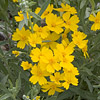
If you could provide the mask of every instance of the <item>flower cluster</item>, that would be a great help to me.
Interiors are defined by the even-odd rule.
[[[30,69],[30,72],[32,75],[29,80],[30,82],[34,84],[39,83],[41,86],[43,92],[47,92],[48,90],[48,95],[54,95],[55,91],[60,92],[64,91],[60,88],[63,87],[67,90],[68,89],[69,89],[70,84],[77,86],[78,84],[78,80],[75,76],[79,75],[78,69],[74,66],[72,62],[73,62],[75,57],[74,58],[73,52],[75,51],[75,47],[79,47],[82,51],[83,52],[85,57],[88,56],[87,50],[87,46],[88,40],[86,40],[87,35],[82,32],[78,31],[78,27],[79,19],[77,15],[76,16],[77,12],[75,8],[70,6],[71,5],[61,3],[61,8],[54,8],[52,4],[51,5],[49,4],[47,8],[41,16],[41,19],[45,19],[45,26],[40,26],[42,25],[35,24],[33,28],[34,33],[30,33],[32,32],[28,29],[26,31],[24,27],[23,26],[22,30],[16,29],[16,31],[12,36],[12,40],[17,41],[17,47],[23,49],[24,49],[26,45],[32,47],[32,49],[29,55],[32,61],[32,63],[30,63],[27,61],[22,61],[21,65],[25,71]],[[16,22],[17,21],[20,21],[24,19],[24,17],[20,17],[23,15],[19,13],[19,17],[15,17]],[[37,15],[41,8],[37,7],[35,11]],[[58,16],[52,12],[55,10],[58,14],[61,13],[60,16]],[[70,35],[70,38],[68,38],[68,35]]]

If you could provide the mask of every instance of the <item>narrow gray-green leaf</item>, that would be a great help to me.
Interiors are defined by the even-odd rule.
[[[50,4],[51,0],[46,0],[46,1],[43,5],[39,13],[40,17],[46,9],[49,4]]]
[[[87,0],[82,0],[80,4],[80,9],[82,9],[85,5]]]
[[[20,72],[18,78],[16,81],[16,89],[18,93],[21,87],[21,81]]]
[[[4,94],[4,95],[0,97],[0,100],[7,100],[7,98],[11,97],[11,93],[6,93],[8,94]]]
[[[5,85],[6,81],[7,83],[8,75],[4,77],[1,81],[1,83]]]
[[[41,20],[41,17],[33,12],[30,13],[31,15],[32,16],[38,20]]]
[[[93,92],[93,87],[91,83],[90,82],[86,76],[85,80],[88,85],[88,87],[91,93]]]
[[[94,12],[95,4],[94,0],[89,0],[92,7],[92,12],[93,10]]]
[[[20,31],[23,27],[25,23],[23,19],[20,23],[19,21],[19,29]]]
[[[23,12],[24,17],[24,21],[27,26],[28,26],[27,14],[26,11],[24,14]]]

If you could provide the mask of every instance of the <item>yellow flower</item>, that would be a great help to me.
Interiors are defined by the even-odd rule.
[[[50,5],[50,3],[48,6],[41,16],[42,19],[46,18],[53,10],[53,4]],[[35,9],[35,13],[38,14],[40,12],[41,8],[39,7],[38,7]]]
[[[72,33],[72,37],[74,37],[72,39],[75,45],[76,45],[81,49],[85,47],[87,45],[88,41],[89,40],[83,40],[88,36],[82,32],[75,31],[73,35]]]
[[[63,70],[65,75],[68,75],[69,74],[74,76],[79,75],[78,69],[76,67],[72,66],[69,67],[69,65],[67,69],[65,67]]]
[[[64,23],[62,19],[59,17],[57,17],[56,13],[55,15],[52,13],[51,13],[46,17],[46,21],[47,27],[50,31],[53,31],[57,33],[58,34],[60,34],[62,32],[63,32],[62,26],[63,27],[64,26],[63,23]]]
[[[16,32],[14,32],[14,34],[12,36],[12,40],[17,41],[18,41],[17,46],[19,48],[24,49],[25,45],[27,44],[28,46],[28,37],[30,36],[31,32],[29,30],[25,30],[24,26],[22,29],[23,30],[19,30],[17,27]]]
[[[35,9],[35,13],[38,14],[40,12],[41,8],[39,7],[38,7]]]
[[[66,74],[64,77],[64,81],[66,82],[62,83],[62,87],[63,85],[65,89],[66,88],[67,91],[69,88],[70,83],[71,84],[75,86],[79,85],[78,84],[78,80],[75,76],[70,74]]]
[[[25,71],[26,70],[32,68],[32,64],[27,61],[22,61],[21,65]]]
[[[12,54],[13,54],[17,55],[15,57],[19,56],[20,52],[19,54],[19,51],[15,51],[17,50],[13,51],[12,50]]]
[[[41,87],[43,92],[45,92],[49,91],[48,94],[49,95],[54,95],[56,90],[58,92],[63,92],[63,90],[58,87],[62,87],[60,86],[62,85],[56,84],[53,82],[47,82],[49,83],[45,84]]]
[[[60,84],[60,80],[62,80],[62,74],[61,76],[60,72],[57,72],[53,74],[55,75],[53,76],[54,75],[50,75],[50,80],[57,84]]]
[[[13,0],[13,2],[18,2],[18,0]]]
[[[40,59],[41,54],[42,56],[40,49],[38,48],[34,48],[36,49],[31,50],[30,56],[33,62],[38,62]]]
[[[64,33],[62,35],[62,44],[66,47],[67,47],[69,43],[70,43],[68,37],[67,39],[67,34],[71,31],[69,29],[65,29]]]
[[[41,67],[39,66],[34,65],[32,68],[31,72],[32,74],[31,78],[28,80],[32,82],[30,83],[36,84],[37,82],[41,85],[48,83],[47,82],[46,78],[45,77],[45,76],[49,76],[49,73],[45,70],[41,69]]]
[[[78,26],[77,24],[79,21],[79,19],[77,15],[72,15],[74,16],[70,17],[70,13],[68,12],[67,12],[63,14],[63,18],[65,22],[65,25],[64,25],[66,29],[69,29],[73,31],[77,30]]]
[[[72,55],[67,55],[61,59],[60,66],[67,69],[71,66],[73,66],[71,62],[74,60],[74,56]]]
[[[86,46],[82,48],[82,51],[84,54],[85,59],[87,56],[89,59],[89,56],[87,52],[87,44]]]
[[[42,27],[41,26],[39,27],[36,23],[33,28],[34,32],[43,39],[45,39],[48,35],[48,30],[46,26]]]
[[[56,45],[59,43],[56,42],[54,42],[60,38],[60,35],[59,35],[54,32],[53,33],[49,33],[48,37],[43,41],[50,41],[48,42],[44,42],[40,45],[43,47],[51,48],[52,50],[56,48]]]
[[[41,16],[42,19],[46,18],[50,12],[51,13],[53,10],[53,4],[50,5],[50,3],[47,8],[43,13]]]
[[[70,6],[71,5],[66,4],[65,6],[62,2],[61,5],[62,8],[59,8],[53,9],[60,12],[64,12],[65,11],[70,13],[71,14],[76,14],[77,12],[75,8]]]
[[[31,100],[40,100],[40,96],[37,96],[33,99]]]
[[[18,14],[20,16],[15,16],[15,20],[18,22],[22,21],[23,19],[24,21],[24,14],[23,16],[22,11],[18,12]],[[26,16],[27,14],[27,19],[29,19],[29,16],[27,11]],[[31,17],[32,19],[32,16]]]
[[[34,33],[35,34],[31,34],[29,38],[28,37],[29,43],[32,47],[36,47],[36,44],[41,44],[42,42],[41,38],[36,34]]]
[[[99,11],[96,16],[95,18],[95,16],[91,14],[89,18],[89,20],[94,22],[94,23],[91,28],[91,30],[95,31],[100,29],[100,11]]]
[[[65,48],[62,44],[58,44],[56,47],[58,48],[54,49],[54,51],[55,56],[57,56],[60,61],[62,61],[66,58],[63,57],[68,56],[74,52],[74,45],[71,41],[71,43],[68,43],[70,44],[66,47]]]
[[[43,56],[44,56],[48,53],[49,49],[45,47],[44,47],[40,49],[38,48],[34,48],[36,49],[31,50],[30,56],[33,62],[37,62],[40,61],[42,55]]]
[[[47,53],[46,52],[45,56],[41,56],[41,64],[43,62],[45,65],[47,71],[53,73],[54,73],[56,69],[58,72],[61,68],[58,62],[58,59],[54,56],[52,51],[49,49]],[[45,53],[45,50],[44,51]]]

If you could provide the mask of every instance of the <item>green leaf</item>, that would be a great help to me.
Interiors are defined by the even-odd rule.
[[[18,78],[16,81],[16,89],[18,93],[21,87],[21,81],[20,72]]]
[[[88,85],[88,87],[91,93],[93,92],[93,87],[88,78],[86,76],[85,80]]]
[[[6,76],[8,73],[8,72],[6,68],[2,62],[0,60],[0,71],[2,71]]]
[[[0,97],[0,100],[7,100],[7,98],[11,97],[11,93],[6,93],[8,94],[4,94],[4,95]]]
[[[80,4],[80,9],[82,9],[85,5],[87,0],[82,0]]]
[[[5,87],[6,86],[0,83],[0,90],[4,91],[5,93],[9,93],[8,89]]]
[[[90,3],[92,7],[92,11],[94,11],[95,5],[95,4],[94,0],[89,0]]]
[[[18,27],[20,31],[23,27],[25,23],[23,19],[20,23],[19,21],[19,26]]]
[[[73,96],[74,95],[73,92],[72,92],[68,90],[67,90],[62,93],[58,95],[57,100],[61,100],[68,99],[68,98]]]
[[[33,12],[29,14],[31,14],[31,16],[32,16],[38,20],[41,20],[41,17]]]
[[[38,15],[40,15],[41,16],[46,9],[49,4],[50,4],[51,0],[46,0],[46,1],[43,5]]]
[[[97,96],[97,94],[95,93],[91,93],[85,90],[81,89],[77,86],[78,87],[70,86],[70,90],[80,96],[84,99],[89,100],[96,100]]]
[[[26,11],[24,14],[23,12],[24,17],[24,21],[27,26],[28,26],[28,23]]]
[[[8,75],[4,77],[1,81],[1,83],[5,85],[6,81],[7,83]]]

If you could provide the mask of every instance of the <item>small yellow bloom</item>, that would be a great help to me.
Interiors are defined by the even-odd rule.
[[[50,3],[48,6],[41,16],[42,19],[46,18],[53,10],[53,4],[50,5]],[[38,7],[35,9],[35,13],[38,14],[40,12],[41,8],[39,7]]]
[[[17,55],[15,57],[19,56],[20,52],[19,54],[19,51],[15,51],[17,50],[13,51],[12,50],[12,54],[13,54]]]
[[[27,44],[28,46],[28,37],[30,36],[31,32],[29,30],[25,30],[24,26],[22,29],[23,30],[19,30],[17,27],[16,32],[14,32],[14,34],[12,36],[12,40],[17,41],[18,41],[17,46],[19,48],[24,49],[25,45]]]
[[[25,71],[26,70],[32,68],[32,64],[27,61],[22,61],[21,65]]]
[[[18,2],[18,0],[13,0],[13,2]]]
[[[61,84],[60,81],[61,79],[62,81],[62,74],[61,76],[60,72],[56,72],[55,74],[54,72],[54,76],[52,75],[50,75],[50,79],[51,81],[56,83],[57,84]]]
[[[29,38],[28,37],[29,43],[32,47],[36,47],[36,44],[41,44],[42,42],[42,40],[37,34],[33,33],[35,34],[31,34]]]
[[[38,7],[35,9],[35,13],[38,14],[40,12],[41,8],[39,7]]]
[[[89,59],[89,56],[87,52],[87,44],[86,46],[82,48],[82,51],[84,54],[85,59],[87,56]]]
[[[43,39],[47,38],[48,34],[48,30],[49,31],[46,26],[42,27],[41,26],[39,27],[36,23],[33,28],[34,32]]]
[[[43,13],[41,16],[42,19],[46,18],[50,12],[51,13],[53,10],[53,4],[50,5],[50,3],[47,8]]]
[[[64,12],[65,11],[70,13],[71,14],[76,14],[77,12],[75,8],[70,6],[71,5],[66,4],[65,6],[62,2],[61,5],[62,8],[59,8],[53,9],[60,12]]]
[[[42,62],[47,66],[45,66],[47,71],[51,73],[54,73],[56,69],[58,72],[61,68],[58,62],[58,58],[57,60],[56,56],[54,56],[52,51],[49,49],[47,53],[45,54],[46,55],[41,57],[41,62]],[[44,52],[45,52],[45,51],[44,50]]]
[[[63,14],[63,18],[65,22],[65,25],[64,25],[66,29],[69,29],[73,31],[77,30],[78,26],[77,24],[79,23],[79,19],[77,15],[72,15],[74,16],[70,17],[70,13],[68,12],[67,12]]]
[[[31,78],[29,80],[31,83],[36,84],[37,82],[41,85],[48,83],[47,82],[46,78],[45,77],[45,76],[49,76],[49,73],[45,70],[44,70],[39,66],[34,65],[32,68],[31,72],[32,74]]]
[[[42,91],[45,92],[49,91],[48,94],[49,95],[54,95],[56,90],[58,92],[63,92],[63,90],[58,87],[62,87],[60,86],[62,85],[56,84],[53,82],[48,82],[48,83],[43,85],[42,87]]]
[[[88,36],[82,32],[75,31],[73,35],[72,33],[72,37],[74,37],[72,39],[75,45],[76,45],[81,49],[85,47],[87,45],[88,41],[89,40],[83,40]]]
[[[62,87],[63,85],[65,89],[66,87],[66,90],[68,90],[70,85],[71,84],[75,86],[79,85],[78,84],[78,79],[74,76],[76,75],[66,74],[64,77],[64,81],[66,82],[62,83]]]
[[[15,20],[18,22],[22,21],[23,19],[24,21],[24,14],[23,16],[22,11],[18,12],[18,14],[20,16],[15,16]],[[27,11],[26,16],[27,14],[27,19],[29,19],[29,16]],[[31,17],[32,19],[32,16]]]
[[[46,17],[46,21],[47,27],[50,31],[53,31],[57,33],[58,34],[60,34],[62,32],[63,32],[62,26],[63,27],[64,26],[63,23],[64,23],[62,19],[59,17],[57,17],[56,13],[55,15],[52,13],[51,13]]]
[[[37,96],[33,99],[31,100],[40,100],[40,96]]]
[[[89,18],[89,20],[94,22],[94,23],[91,28],[91,30],[95,31],[100,29],[100,11],[99,11],[96,16],[95,18],[95,16],[91,14]]]
[[[40,45],[43,47],[51,48],[52,50],[56,48],[56,45],[59,43],[56,42],[54,42],[60,38],[60,35],[59,35],[54,32],[50,33],[49,33],[48,37],[43,41],[50,41],[48,42],[44,42]]]

